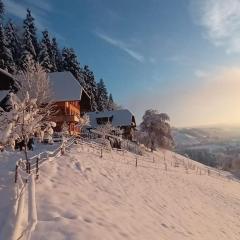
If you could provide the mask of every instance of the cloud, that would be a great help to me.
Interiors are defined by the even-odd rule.
[[[107,35],[102,33],[96,32],[95,34],[101,39],[110,44],[120,49],[125,52],[130,56],[136,60],[140,62],[144,62],[144,56],[143,56],[139,53],[133,50],[125,43],[120,40],[116,39],[114,39],[111,37],[107,36]]]
[[[195,21],[204,28],[205,34],[210,41],[216,46],[225,46],[227,53],[240,52],[240,0],[191,0],[190,8]]]

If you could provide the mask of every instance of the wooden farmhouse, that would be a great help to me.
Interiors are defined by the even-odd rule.
[[[124,131],[123,132],[123,138],[130,140],[133,140],[133,134],[136,127],[136,124],[135,117],[129,110],[125,109],[121,109],[121,110],[110,111],[98,112],[91,112],[87,113],[89,117],[90,123],[90,128],[95,129],[99,128],[98,127],[107,123],[111,123],[113,127],[119,128]]]
[[[80,116],[84,114],[85,112],[89,112],[91,107],[91,103],[90,98],[86,92],[74,76],[69,72],[56,72],[48,74],[50,83],[50,87],[52,88],[53,94],[53,101],[56,107],[56,114],[54,115],[52,120],[57,124],[55,131],[59,132],[62,131],[62,127],[65,122],[69,127],[69,131],[71,135],[78,134],[80,131],[77,125],[80,120]]]
[[[77,126],[76,126],[80,119],[80,116],[86,112],[89,112],[91,108],[91,103],[90,98],[75,77],[69,72],[55,72],[53,73],[49,73],[48,75],[51,89],[53,93],[53,102],[55,106],[56,112],[52,118],[52,120],[56,122],[57,125],[55,131],[61,131],[63,123],[65,123],[68,125],[70,134],[76,134],[80,132]],[[15,92],[17,91],[16,83],[13,76],[4,70],[0,69],[0,107],[5,108],[7,104],[8,98],[8,94],[11,90]]]

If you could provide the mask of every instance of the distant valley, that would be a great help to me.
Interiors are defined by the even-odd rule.
[[[229,127],[229,126],[216,126],[212,127],[186,128],[175,128],[172,132],[175,143],[175,151],[181,154],[186,155],[195,160],[213,167],[217,167],[224,170],[229,170],[238,173],[240,166],[240,126]]]

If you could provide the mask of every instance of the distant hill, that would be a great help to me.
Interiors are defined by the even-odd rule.
[[[222,143],[228,141],[228,142],[239,141],[240,139],[240,127],[236,126],[233,127],[225,126],[214,127],[212,126],[210,127],[188,128],[173,128],[172,132],[176,147],[187,146],[203,144],[211,144]]]

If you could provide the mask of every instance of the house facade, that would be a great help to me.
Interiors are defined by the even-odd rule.
[[[133,140],[133,134],[136,127],[136,124],[135,117],[129,110],[125,109],[121,109],[121,110],[110,111],[96,112],[90,112],[86,114],[89,116],[90,124],[90,128],[95,129],[99,128],[98,127],[107,123],[111,123],[113,127],[120,128],[123,132],[122,136],[126,139]]]
[[[86,112],[90,111],[91,105],[90,97],[88,95],[74,76],[69,72],[56,72],[48,74],[51,88],[53,92],[53,100],[55,107],[56,112],[52,118],[53,121],[56,122],[56,126],[55,131],[58,132],[62,131],[62,128],[64,123],[68,125],[70,135],[76,135],[81,131],[77,125],[79,123],[81,115]]]

